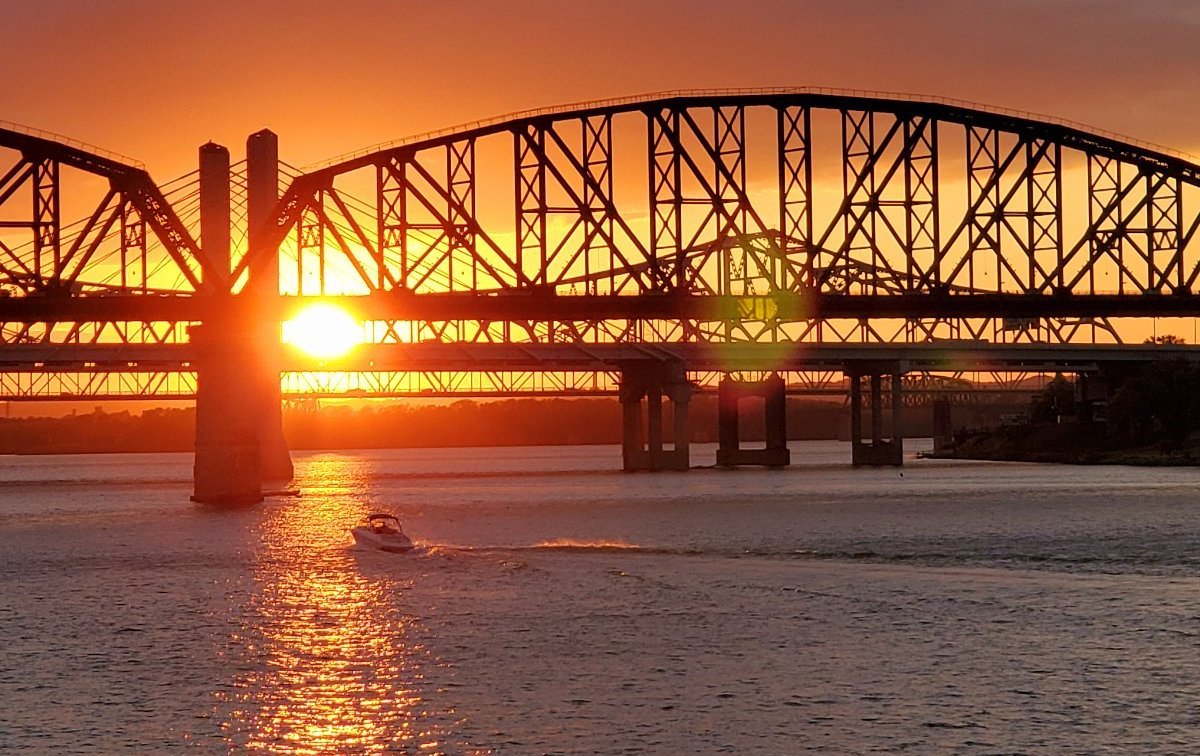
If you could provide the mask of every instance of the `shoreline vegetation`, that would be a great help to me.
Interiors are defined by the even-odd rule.
[[[1048,463],[1086,465],[1189,466],[1200,466],[1200,435],[1191,436],[1179,444],[1163,440],[1147,443],[1114,443],[1106,439],[1103,423],[1086,424],[1070,422],[1061,424],[1033,424],[1025,426],[996,428],[959,434],[952,446],[921,454],[923,458]]]
[[[960,429],[926,456],[931,458],[1064,463],[1069,464],[1111,464],[1153,466],[1200,466],[1200,367],[1180,360],[1165,360],[1151,364],[1127,367],[1096,378],[1070,381],[1058,375],[1031,403],[1024,422],[974,430]],[[1150,343],[1183,343],[1178,337],[1166,336],[1153,339]]]

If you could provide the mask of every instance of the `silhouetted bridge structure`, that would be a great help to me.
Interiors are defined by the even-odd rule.
[[[784,393],[850,389],[855,464],[899,464],[902,440],[884,438],[884,408],[899,416],[903,383],[932,394],[961,392],[964,376],[1072,372],[1094,376],[1093,391],[1129,367],[1159,359],[1200,359],[1192,346],[1143,344],[1156,319],[1200,316],[1199,167],[1188,155],[1053,119],[934,98],[799,88],[780,90],[676,92],[526,112],[386,144],[301,172],[279,162],[275,135],[252,134],[243,164],[217,144],[200,148],[200,171],[159,187],[135,161],[0,122],[0,247],[0,400],[194,396],[198,406],[196,495],[203,500],[259,496],[261,481],[291,476],[279,426],[279,396],[618,394],[625,407],[626,469],[686,468],[688,400],[696,389],[721,393],[721,462],[787,464]],[[334,301],[363,322],[365,343],[343,358],[321,361],[280,343],[279,325],[312,301]],[[767,449],[740,449],[737,404],[748,396],[761,397],[767,420]]]

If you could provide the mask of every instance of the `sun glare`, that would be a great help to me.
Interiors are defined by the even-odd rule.
[[[329,304],[314,304],[304,309],[293,319],[283,323],[283,341],[314,357],[325,359],[340,357],[346,354],[363,341],[363,324],[339,307]]]

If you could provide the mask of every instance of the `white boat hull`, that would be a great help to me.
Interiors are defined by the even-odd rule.
[[[408,537],[403,534],[376,533],[365,527],[355,527],[350,530],[358,545],[395,553],[407,552],[415,549],[414,545]]]

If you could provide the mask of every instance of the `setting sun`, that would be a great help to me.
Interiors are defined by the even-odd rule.
[[[308,306],[293,319],[283,323],[283,341],[314,357],[328,359],[343,356],[363,341],[363,325],[343,309],[334,305],[321,303]]]

